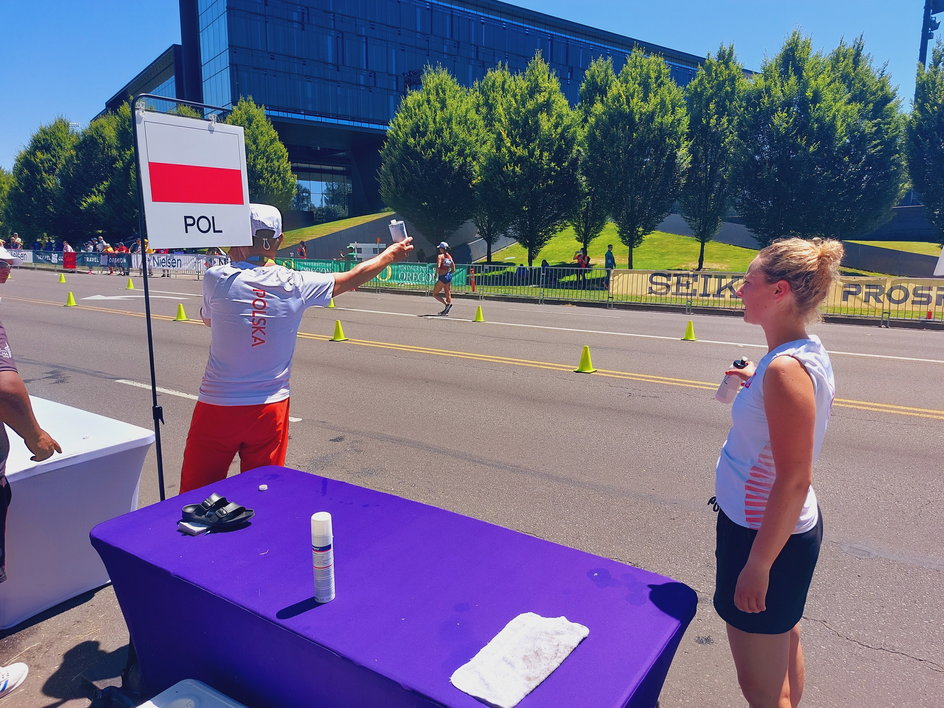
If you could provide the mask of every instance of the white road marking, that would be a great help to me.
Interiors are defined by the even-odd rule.
[[[612,331],[559,327],[543,325],[504,322],[488,320],[486,324],[502,326],[528,328],[586,334],[607,335],[673,341],[680,341],[682,337],[677,337]],[[944,364],[944,360],[888,355],[828,350],[830,355],[839,355],[913,362],[940,364]],[[765,344],[749,343],[702,339],[696,339],[697,343],[721,345],[731,347],[768,349]],[[360,312],[376,314],[409,317],[417,317],[412,313],[394,312],[352,308],[338,308],[354,312]],[[466,322],[471,322],[470,319],[451,317],[438,317],[432,316],[427,319],[447,321]]]
[[[88,296],[80,298],[80,300],[107,301],[121,301],[128,300],[145,299],[145,294],[129,294],[127,295],[115,295],[111,296],[99,295]],[[151,295],[152,298],[161,299],[180,299],[172,297],[160,295]]]
[[[172,291],[168,291],[156,290],[152,288],[148,288],[150,293],[157,293],[187,297],[202,297],[202,294],[188,293],[183,293]]]
[[[157,392],[192,400],[198,400],[198,396],[180,391],[157,386],[156,389]],[[151,385],[133,380],[117,379],[116,383],[127,385],[151,391]],[[289,422],[301,422],[302,418],[293,417],[289,416]]]

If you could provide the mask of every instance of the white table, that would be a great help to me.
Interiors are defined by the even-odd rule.
[[[6,629],[81,593],[107,584],[109,579],[104,567],[89,541],[89,531],[96,524],[136,509],[139,479],[145,457],[155,435],[150,430],[40,398],[30,397],[38,423],[60,443],[64,452],[39,463],[30,460],[31,455],[18,435],[8,428],[11,449],[7,464],[7,475],[13,498],[8,514],[6,532],[6,561],[7,581],[0,584],[0,629]]]

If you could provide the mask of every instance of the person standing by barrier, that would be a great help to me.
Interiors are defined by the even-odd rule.
[[[613,252],[613,244],[608,244],[604,257],[604,265],[606,269],[606,276],[605,287],[608,288],[610,283],[612,270],[616,268],[615,256]]]
[[[448,250],[450,245],[444,241],[439,243],[437,247],[438,251],[436,269],[436,281],[431,295],[445,306],[438,314],[444,316],[448,315],[452,306],[451,283],[456,269],[454,260]]]
[[[3,325],[0,322],[0,421],[21,437],[32,454],[30,460],[39,462],[61,452],[61,446],[36,422],[27,390],[17,370]],[[9,442],[4,425],[0,424],[0,584],[6,580],[5,563],[5,530],[7,513],[12,497],[11,488],[5,474],[7,458],[9,454]],[[0,666],[0,698],[7,696],[27,678],[28,668],[25,663],[15,663],[7,666]],[[9,276],[12,266],[21,264],[22,260],[14,256],[4,248],[0,248],[0,284],[5,283]],[[40,524],[42,520],[33,520]]]
[[[209,268],[204,277],[202,319],[211,329],[210,351],[186,443],[179,491],[183,492],[224,479],[235,455],[239,454],[241,472],[267,464],[284,465],[288,442],[290,377],[297,334],[304,311],[311,306],[327,307],[331,299],[369,280],[396,261],[404,260],[412,249],[412,237],[393,244],[382,253],[341,273],[297,272],[276,264],[274,259],[283,239],[280,210],[272,206],[253,203],[250,207],[253,245],[229,249],[230,263]]]
[[[803,693],[805,671],[799,627],[823,535],[823,521],[812,486],[813,467],[822,445],[836,388],[828,354],[818,338],[807,333],[807,324],[813,321],[837,274],[844,249],[839,241],[791,238],[774,242],[756,255],[737,294],[743,301],[745,322],[762,326],[769,350],[757,364],[724,372],[744,381],[732,408],[732,426],[716,465],[716,495],[710,501],[718,510],[714,607],[724,620],[742,692],[751,706],[797,706]]]
[[[301,241],[298,245],[297,250],[297,257],[300,259],[308,259],[307,251],[307,247],[305,241]]]

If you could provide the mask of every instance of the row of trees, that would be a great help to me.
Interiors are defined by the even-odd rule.
[[[530,263],[551,236],[570,224],[583,248],[612,220],[633,264],[633,249],[666,217],[675,203],[702,245],[697,268],[703,265],[705,246],[732,207],[763,244],[785,235],[845,237],[867,233],[888,218],[907,186],[906,152],[910,158],[912,182],[925,198],[934,223],[944,232],[939,203],[944,196],[944,48],[918,75],[918,97],[911,118],[903,116],[888,75],[873,66],[861,39],[824,54],[814,52],[810,40],[795,32],[750,81],[729,46],[708,57],[685,90],[673,82],[663,59],[634,51],[617,74],[610,59],[595,60],[585,73],[577,107],[569,106],[556,77],[538,53],[522,74],[498,65],[473,87],[464,89],[442,68],[428,68],[420,88],[404,97],[388,131],[379,174],[382,198],[435,242],[471,218],[490,248],[499,235],[510,235],[527,249]]]
[[[77,244],[101,233],[108,241],[130,239],[138,229],[137,170],[134,161],[130,103],[126,103],[116,112],[96,119],[80,132],[74,131],[63,117],[39,128],[26,147],[17,157],[12,173],[0,169],[0,233],[18,232],[27,245],[50,238],[62,238]],[[250,199],[289,209],[296,192],[296,182],[291,170],[287,151],[261,107],[248,98],[239,101],[223,122],[244,127]],[[193,108],[181,106],[174,112],[191,117],[200,116]]]

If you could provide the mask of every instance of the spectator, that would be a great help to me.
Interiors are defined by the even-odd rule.
[[[744,305],[744,322],[761,326],[769,349],[758,363],[725,371],[745,382],[735,399],[731,415],[733,424],[716,465],[716,496],[709,500],[719,510],[716,528],[716,586],[713,601],[715,609],[727,625],[727,635],[742,692],[750,706],[797,706],[801,699],[804,681],[804,658],[798,630],[822,542],[823,520],[812,485],[814,465],[825,435],[836,387],[828,353],[818,338],[806,332],[836,277],[844,246],[836,240],[790,238],[776,241],[758,253],[737,292]]]
[[[23,247],[23,242],[18,233],[14,232],[11,238],[11,248],[14,250],[21,250]]]
[[[611,271],[616,268],[615,256],[613,252],[613,245],[608,243],[604,258],[606,270],[607,269],[605,285],[608,289],[610,283]]]
[[[586,249],[581,249],[575,253],[576,267],[577,267],[576,278],[578,287],[582,288],[586,288],[586,276],[590,266],[590,259],[586,252]]]
[[[526,282],[528,277],[528,270],[523,264],[519,264],[515,271],[515,278],[520,282]]]
[[[0,421],[21,437],[32,454],[31,461],[43,461],[61,450],[59,444],[44,430],[40,427],[34,416],[27,390],[17,370],[3,325],[0,322]],[[0,424],[0,584],[6,580],[5,565],[5,531],[7,512],[12,499],[11,487],[5,476],[7,458],[9,453],[9,442],[5,427]],[[22,663],[15,663],[0,668],[0,698],[7,696],[23,683],[28,674],[28,666]],[[0,284],[5,283],[13,265],[19,265],[22,261],[4,248],[0,248]]]
[[[307,247],[305,241],[301,241],[298,245],[297,250],[297,257],[300,259],[308,259],[307,251]]]
[[[269,205],[251,204],[252,246],[230,248],[230,263],[209,268],[204,277],[202,319],[211,329],[210,353],[185,446],[180,492],[225,479],[230,463],[238,452],[241,472],[266,464],[284,465],[288,442],[290,375],[297,333],[304,310],[312,306],[326,307],[333,298],[371,279],[392,263],[404,259],[412,249],[412,238],[391,245],[381,254],[356,265],[352,270],[330,274],[294,271],[274,263],[283,238],[280,211]]]

